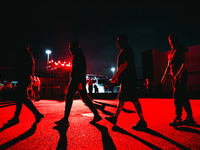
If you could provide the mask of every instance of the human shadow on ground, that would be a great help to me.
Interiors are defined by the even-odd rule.
[[[0,132],[15,125],[19,123],[7,122],[9,123],[5,123],[1,129],[0,127]]]
[[[100,104],[99,106],[102,106],[100,107],[105,108],[105,106],[107,106],[117,108],[117,106],[115,105],[105,103],[96,101],[92,101],[95,102],[95,105]],[[129,110],[124,108],[121,110],[127,113],[137,113],[135,111]],[[108,115],[109,115],[109,114],[108,113]]]
[[[17,143],[26,139],[34,134],[36,130],[37,124],[40,122],[35,122],[30,129],[25,132],[17,137],[8,142],[1,145],[0,148],[1,150],[6,149]]]
[[[3,102],[0,102],[0,108],[11,106],[17,104],[13,101],[7,101]]]
[[[113,141],[110,135],[109,134],[107,127],[101,125],[96,123],[92,123],[92,125],[93,125],[101,132],[103,145],[103,149],[106,150],[117,150]]]
[[[106,110],[105,111],[105,106],[103,106],[98,104],[94,104],[97,109],[98,109],[103,113],[107,115],[113,116],[115,114],[110,112]]]
[[[67,131],[69,127],[69,125],[56,125],[58,126],[54,126],[53,129],[57,130],[59,133],[60,137],[57,145],[56,150],[66,150],[67,148],[67,143],[68,145],[67,138]]]
[[[187,125],[175,127],[176,130],[188,132],[199,134],[200,134],[200,130],[198,130],[191,127],[193,127],[200,128],[200,125],[196,124],[194,125]]]
[[[116,132],[118,132],[129,136],[139,141],[147,146],[152,149],[157,150],[162,150],[162,149],[151,143],[139,137],[134,135],[131,133],[130,133],[122,128],[118,126],[113,126],[112,130]]]
[[[135,128],[134,130],[139,131],[141,131],[152,135],[163,139],[168,142],[180,148],[181,149],[188,150],[190,149],[185,146],[167,137],[163,135],[156,131],[149,128],[139,129]]]

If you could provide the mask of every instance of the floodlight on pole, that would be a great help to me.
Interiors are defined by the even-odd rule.
[[[113,76],[116,69],[113,67],[112,66],[111,71],[113,72]]]
[[[47,55],[47,65],[49,62],[49,55],[51,54],[51,50],[47,50],[45,51]]]

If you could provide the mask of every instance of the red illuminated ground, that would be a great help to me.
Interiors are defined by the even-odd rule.
[[[52,100],[42,100],[38,102],[34,102],[35,106],[46,116],[37,125],[33,125],[34,121],[34,115],[25,107],[23,107],[19,123],[11,127],[4,129],[3,126],[7,121],[12,118],[15,109],[15,105],[12,105],[0,108],[0,126],[1,130],[0,135],[0,149],[24,149],[22,150],[31,149],[45,149],[52,150],[56,149],[91,150],[113,149],[122,150],[128,150],[137,149],[141,150],[152,149],[199,149],[200,145],[200,100],[191,100],[191,103],[195,120],[198,124],[194,127],[188,126],[182,126],[176,129],[168,125],[174,117],[174,108],[172,99],[140,99],[146,120],[149,128],[144,131],[137,131],[130,128],[138,121],[138,117],[136,113],[133,104],[128,101],[125,105],[125,110],[120,115],[118,120],[117,127],[113,128],[111,123],[104,119],[100,121],[95,125],[88,123],[92,120],[93,116],[88,108],[79,100],[74,100],[70,118],[70,124],[69,128],[65,127],[56,127],[55,122],[63,117],[64,107],[65,103],[63,102]],[[103,118],[108,115],[112,115],[116,111],[117,100],[95,100],[99,113]],[[184,112],[183,119],[186,117]]]

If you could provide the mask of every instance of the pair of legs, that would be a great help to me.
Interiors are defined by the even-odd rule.
[[[174,102],[176,115],[176,119],[169,125],[176,125],[180,124],[182,115],[183,108],[184,108],[187,114],[187,118],[186,118],[187,120],[185,122],[189,120],[190,122],[191,120],[194,124],[194,122],[192,114],[191,104],[190,104],[186,89],[187,87],[187,80],[188,76],[187,72],[184,72],[182,75],[181,79],[176,81],[171,82],[173,83],[174,92],[173,90]]]
[[[123,84],[125,85],[121,84],[120,87],[120,91],[118,97],[119,102],[117,108],[116,112],[114,116],[109,118],[110,117],[106,117],[106,119],[110,121],[114,124],[116,124],[117,120],[118,117],[123,108],[125,102],[126,102],[125,100],[133,99],[131,101],[134,105],[139,116],[140,120],[136,126],[134,127],[147,127],[147,125],[144,119],[144,118],[140,102],[139,101],[137,96],[136,89],[133,89],[132,91],[132,87],[134,85],[136,84],[131,84],[129,83],[127,84]]]
[[[40,100],[40,95],[39,92],[40,94],[39,87],[38,86],[34,86],[33,89],[33,100],[38,101]]]
[[[144,120],[144,118],[142,110],[141,105],[138,99],[138,98],[135,100],[130,101],[134,104],[134,105],[140,119],[141,120],[145,121]],[[124,101],[120,101],[119,99],[119,101],[116,112],[114,116],[115,116],[117,119],[119,115],[123,108],[125,102]]]
[[[101,118],[96,108],[91,99],[88,95],[84,84],[82,90],[78,90],[78,86],[78,83],[73,81],[71,81],[69,85],[68,91],[66,97],[65,113],[64,118],[59,121],[55,122],[57,124],[63,123],[65,124],[69,124],[68,121],[68,120],[70,113],[73,101],[74,95],[75,95],[77,91],[80,93],[79,94],[84,102],[89,108],[91,110],[95,117],[94,117],[93,121],[99,121]]]
[[[27,85],[20,82],[19,82],[18,86],[16,90],[16,110],[14,116],[10,121],[11,122],[19,122],[19,117],[21,112],[22,106],[23,104],[30,109],[35,116],[36,120],[37,121],[38,121],[42,118],[44,117],[43,114],[40,113],[36,108],[30,99],[29,97],[28,99],[27,90]]]

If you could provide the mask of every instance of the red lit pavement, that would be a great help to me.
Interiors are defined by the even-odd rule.
[[[174,118],[174,107],[172,99],[140,99],[145,118],[148,124],[148,129],[143,131],[136,131],[131,128],[138,120],[138,116],[135,112],[135,108],[131,102],[126,102],[124,111],[120,115],[118,119],[117,126],[113,127],[111,123],[104,119],[106,116],[111,115],[116,111],[117,101],[115,100],[94,100],[99,112],[103,119],[93,126],[89,122],[92,120],[93,116],[90,111],[81,100],[74,100],[72,109],[69,121],[70,121],[70,127],[59,127],[54,124],[54,122],[62,118],[64,110],[65,102],[52,100],[41,100],[38,102],[34,102],[35,106],[46,116],[36,125],[33,125],[34,121],[34,115],[25,107],[23,107],[20,117],[20,123],[5,129],[0,132],[0,149],[24,149],[22,150],[31,149],[43,149],[52,150],[57,149],[84,150],[101,150],[105,149],[130,150],[136,149],[140,150],[157,149],[192,149],[196,150],[200,148],[200,100],[191,100],[191,103],[195,120],[197,124],[196,126],[182,126],[176,129],[168,125]],[[0,125],[1,131],[3,126],[8,120],[12,118],[15,109],[15,105],[5,105],[1,104],[0,106],[6,106],[0,108]],[[185,111],[182,118],[185,119]]]

